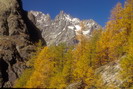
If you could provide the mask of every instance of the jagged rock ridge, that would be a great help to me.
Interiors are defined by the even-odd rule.
[[[85,29],[82,31],[83,35],[88,36],[90,36],[92,31],[95,29],[100,29],[101,27],[101,26],[97,24],[94,20],[90,19],[91,20],[83,20],[83,21],[77,18],[74,18],[68,14],[67,14],[62,11],[56,16],[54,20],[51,19],[49,14],[47,14],[45,15],[44,13],[36,11],[30,11],[29,13],[33,14],[35,16],[36,22],[36,26],[41,30],[42,36],[45,40],[48,46],[51,45],[58,45],[60,43],[66,43],[68,45],[72,45],[78,42],[78,40],[76,38],[77,34],[78,35],[80,34],[78,33],[81,29],[81,23],[82,21],[85,26]]]

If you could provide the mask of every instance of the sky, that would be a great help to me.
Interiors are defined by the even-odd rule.
[[[83,20],[88,19],[92,19],[96,21],[96,22],[102,26],[105,26],[106,22],[109,20],[110,14],[110,13],[113,8],[117,3],[117,2],[121,2],[123,4],[125,0],[22,0],[23,2],[23,6],[24,10],[31,11],[29,10],[39,11],[43,12],[45,14],[49,13],[51,17],[53,20],[58,13],[59,15],[59,12],[63,10],[65,13],[69,14],[73,17],[79,18],[79,19]]]

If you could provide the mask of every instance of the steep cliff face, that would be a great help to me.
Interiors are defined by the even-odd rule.
[[[33,14],[35,17],[36,22],[36,26],[41,30],[41,32],[43,39],[45,39],[46,42],[48,46],[51,45],[57,45],[61,43],[66,43],[68,45],[72,45],[78,43],[78,40],[76,38],[77,34],[78,36],[80,31],[81,33],[82,31],[83,35],[90,37],[88,36],[90,36],[92,31],[98,29],[99,29],[102,27],[95,22],[96,21],[89,19],[91,20],[83,20],[83,21],[77,18],[74,18],[68,14],[67,14],[62,11],[56,16],[54,20],[51,19],[49,14],[45,14],[41,12],[35,11],[30,11],[29,13]],[[81,23],[82,21],[85,27],[85,29],[81,31]]]
[[[27,59],[31,54],[34,50],[35,46],[32,43],[38,40],[39,40],[39,36],[34,34],[36,32],[38,32],[38,31],[30,20],[28,20],[28,15],[24,10],[23,12],[21,0],[0,0],[0,87],[12,87],[14,83],[14,82],[21,74],[24,68],[26,67],[24,61],[28,60]],[[35,40],[31,38],[35,37],[34,36],[38,37]],[[34,33],[32,33],[30,32],[34,32]]]

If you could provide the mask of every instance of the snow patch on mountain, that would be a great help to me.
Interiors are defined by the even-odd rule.
[[[77,31],[81,30],[81,26],[77,25],[75,25],[76,29],[76,31]]]
[[[72,21],[74,23],[80,23],[80,20],[77,18],[73,18]]]
[[[68,26],[69,29],[74,30],[75,27],[73,26]]]
[[[83,31],[83,34],[86,35],[90,33],[90,30],[86,30],[88,31]]]
[[[65,18],[66,20],[71,21],[72,21],[71,17],[68,15],[66,15]]]

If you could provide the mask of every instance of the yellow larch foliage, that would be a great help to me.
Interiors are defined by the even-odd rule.
[[[49,52],[49,48],[47,47],[45,47],[40,53],[37,57],[37,58],[34,65],[35,70],[33,74],[31,76],[28,82],[27,81],[27,85],[24,87],[29,88],[43,88],[48,86],[49,84],[49,77],[50,77],[54,67],[54,64],[52,60],[52,56]]]
[[[114,60],[118,60],[121,57],[126,53],[126,46],[128,46],[128,40],[129,34],[131,31],[131,11],[132,13],[131,9],[131,5],[129,6],[128,7],[127,2],[124,8],[123,9],[121,3],[118,3],[114,9],[112,11],[110,19],[107,23],[106,28],[105,26],[105,31],[103,31],[100,39],[98,43],[97,44],[97,60],[99,60],[98,63],[99,65],[103,65],[109,62]]]

